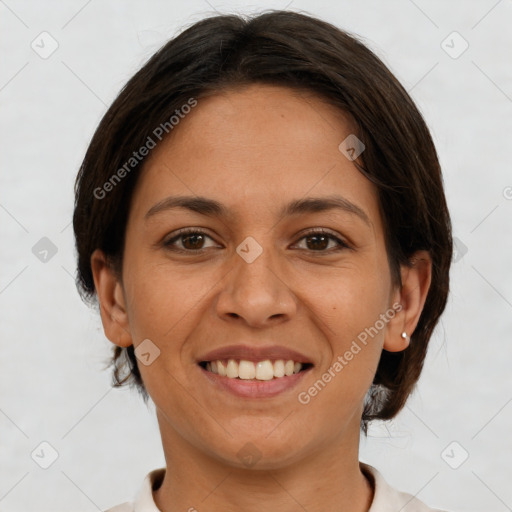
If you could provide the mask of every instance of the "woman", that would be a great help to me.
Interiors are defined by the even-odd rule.
[[[113,357],[115,384],[131,383],[155,403],[167,466],[150,472],[134,500],[109,511],[294,511],[407,512],[432,510],[415,498],[391,488],[376,469],[358,461],[359,436],[373,419],[392,419],[403,407],[419,377],[430,337],[446,303],[452,250],[451,227],[439,163],[429,131],[412,100],[383,63],[356,38],[323,21],[294,12],[276,11],[246,19],[236,16],[216,16],[196,23],[160,49],[126,85],[102,120],[90,144],[77,178],[74,226],[78,255],[78,287],[85,300],[98,303],[106,337],[115,345]]]

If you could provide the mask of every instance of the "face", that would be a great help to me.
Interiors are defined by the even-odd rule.
[[[376,190],[338,147],[353,131],[345,115],[313,96],[280,87],[253,85],[205,98],[176,126],[170,137],[153,149],[136,186],[127,225],[122,277],[115,289],[121,312],[116,320],[126,332],[124,346],[132,343],[148,364],[139,364],[144,383],[155,404],[163,436],[234,466],[242,466],[244,451],[261,455],[260,467],[270,468],[296,461],[348,439],[358,439],[363,399],[373,379],[383,346],[399,349],[389,341],[390,327],[401,314],[388,312],[400,298],[392,284]],[[228,374],[237,370],[247,377],[255,370],[260,378],[234,378],[212,373],[222,365],[206,363],[223,359]],[[279,378],[281,365],[277,360],[304,363],[299,372]],[[213,206],[197,198],[218,203]],[[172,198],[183,200],[180,207]]]

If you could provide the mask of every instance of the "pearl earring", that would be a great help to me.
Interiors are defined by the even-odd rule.
[[[404,330],[404,332],[402,332],[401,337],[405,340],[407,340],[407,334]]]

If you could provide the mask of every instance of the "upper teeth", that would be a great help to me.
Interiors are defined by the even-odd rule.
[[[227,360],[217,360],[206,362],[206,370],[230,378],[238,378],[248,380],[252,379],[263,380],[271,380],[275,377],[278,378],[300,372],[303,364],[292,360],[278,360],[272,361],[267,359],[256,363],[246,360],[239,360],[229,359]]]

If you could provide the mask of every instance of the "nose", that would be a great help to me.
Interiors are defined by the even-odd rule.
[[[248,262],[237,253],[233,255],[233,262],[234,268],[227,275],[223,281],[224,284],[217,299],[216,306],[218,316],[225,320],[243,322],[250,327],[264,327],[291,320],[297,311],[297,303],[296,298],[285,278],[275,257],[270,249],[265,249],[253,262]]]

